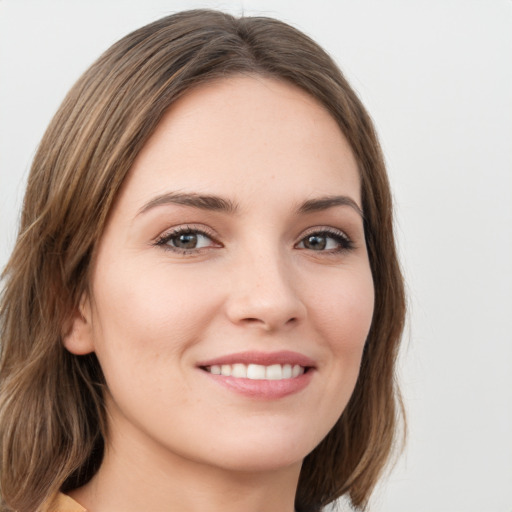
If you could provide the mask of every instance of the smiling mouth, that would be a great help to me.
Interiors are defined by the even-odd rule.
[[[214,375],[220,375],[226,377],[240,378],[254,380],[278,380],[293,379],[299,377],[308,371],[309,367],[305,367],[297,364],[273,364],[268,366],[257,364],[248,364],[237,363],[233,364],[212,365],[200,367],[205,371]]]
[[[212,359],[199,362],[197,366],[200,371],[211,380],[217,384],[223,386],[229,390],[252,400],[274,401],[300,392],[310,385],[317,368],[315,360],[296,352],[287,350],[272,352],[250,351],[228,354]]]

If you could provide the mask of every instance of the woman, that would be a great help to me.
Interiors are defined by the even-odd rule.
[[[379,146],[369,116],[331,59],[309,38],[283,23],[267,18],[235,18],[222,13],[198,10],[176,14],[139,29],[114,45],[86,72],[69,93],[42,140],[29,178],[18,241],[3,278],[1,379],[2,509],[23,511],[216,510],[317,511],[340,496],[348,496],[355,508],[364,508],[390,454],[396,430],[397,402],[394,367],[404,316],[403,286],[394,246],[390,192]]]

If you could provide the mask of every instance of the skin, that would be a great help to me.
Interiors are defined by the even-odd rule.
[[[373,311],[374,293],[360,212],[353,205],[341,204],[306,212],[297,210],[308,200],[344,195],[361,207],[359,175],[353,153],[335,121],[317,101],[294,86],[264,77],[234,77],[196,88],[172,105],[137,159],[111,213],[93,265],[90,296],[85,296],[64,343],[74,354],[97,353],[109,390],[107,397],[109,432],[104,463],[91,482],[70,494],[91,512],[156,510],[161,511],[293,511],[294,495],[303,458],[322,440],[340,416],[354,388]],[[222,386],[196,365],[202,361],[243,351],[270,352],[291,350],[314,360],[308,385],[300,391],[275,399],[249,397]],[[206,209],[156,199],[170,193],[220,196],[233,207],[230,211]],[[200,235],[198,248],[183,252],[176,247],[178,237],[158,246],[158,240],[179,228],[205,230],[208,236]],[[352,248],[346,249],[340,233],[351,240]],[[322,234],[328,227],[336,236]]]

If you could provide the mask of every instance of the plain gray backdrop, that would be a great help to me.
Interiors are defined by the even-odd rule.
[[[99,54],[124,34],[160,17],[185,8],[215,7],[237,14],[264,14],[285,20],[312,36],[333,55],[373,116],[382,141],[396,202],[396,226],[409,297],[409,321],[399,370],[408,412],[409,442],[402,458],[376,493],[370,510],[377,512],[512,512],[512,53],[512,2],[508,0],[252,0],[232,2],[155,0],[0,0],[0,267],[4,266],[13,245],[25,181],[38,140],[69,87]]]

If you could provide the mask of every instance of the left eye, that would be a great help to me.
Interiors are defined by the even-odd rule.
[[[346,236],[339,233],[322,232],[318,233],[312,233],[303,238],[296,246],[301,249],[306,249],[314,251],[328,251],[333,252],[340,251],[351,248],[351,242]]]

